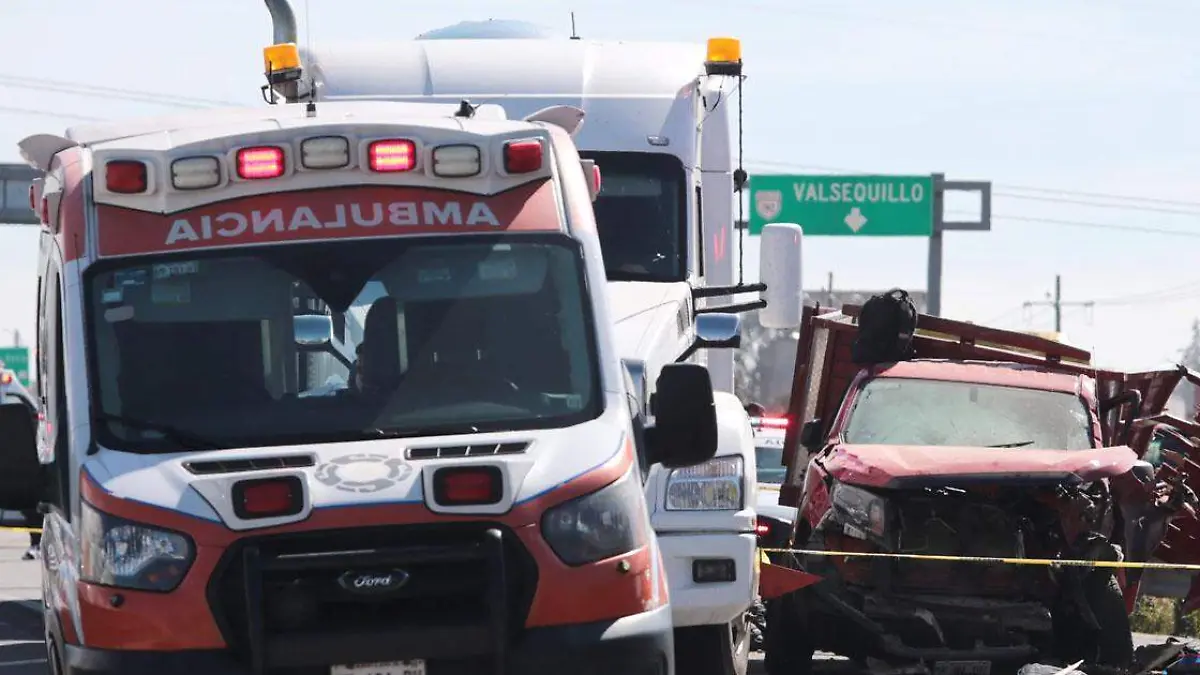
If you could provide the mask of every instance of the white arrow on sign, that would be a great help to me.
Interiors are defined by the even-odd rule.
[[[869,221],[861,212],[858,206],[852,208],[848,215],[844,219],[845,224],[854,232],[856,233]]]

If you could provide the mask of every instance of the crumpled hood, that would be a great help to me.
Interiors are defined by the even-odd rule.
[[[833,477],[842,482],[869,487],[919,487],[971,482],[1088,482],[1127,473],[1138,459],[1134,451],[1126,445],[1077,451],[1004,448],[875,445],[842,445],[827,458],[821,460]]]
[[[691,294],[691,287],[686,283],[636,282],[609,282],[606,288],[610,313],[615,324],[616,345],[619,355],[626,358],[645,358],[646,353],[665,331],[678,338],[679,332],[676,316]]]

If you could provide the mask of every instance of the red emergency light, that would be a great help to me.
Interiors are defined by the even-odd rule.
[[[759,426],[770,428],[787,428],[789,425],[789,419],[786,417],[761,417],[758,421]]]
[[[411,171],[416,166],[416,147],[413,141],[405,139],[389,139],[370,142],[368,149],[368,164],[371,171],[376,172],[402,172]]]
[[[132,160],[114,160],[107,163],[105,169],[105,187],[110,192],[122,194],[138,194],[146,191],[148,187],[148,173],[146,164],[140,161]]]
[[[276,178],[282,176],[285,170],[284,153],[283,148],[276,146],[259,146],[239,149],[236,154],[237,174],[241,179],[252,180]]]
[[[438,504],[447,506],[489,505],[499,503],[503,496],[503,476],[499,468],[494,466],[441,467],[434,473],[433,480],[434,499]]]
[[[286,476],[242,481],[235,484],[232,490],[232,498],[235,515],[242,519],[252,519],[288,516],[300,513],[303,509],[303,486],[299,478],[294,476]]]
[[[755,532],[757,537],[761,539],[769,536],[772,531],[772,527],[771,523],[760,516],[758,516],[756,520]]]
[[[12,383],[14,379],[12,374],[8,372],[3,372],[5,373],[0,373],[0,385],[8,385]]]
[[[530,173],[542,169],[544,155],[543,146],[540,140],[532,140],[510,141],[505,143],[503,151],[504,167],[506,173],[514,174]]]

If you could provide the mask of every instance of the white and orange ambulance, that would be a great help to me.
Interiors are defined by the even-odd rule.
[[[24,406],[0,405],[0,508],[42,508],[46,638],[52,675],[122,673],[409,675],[449,673],[674,673],[671,612],[662,560],[643,496],[650,466],[691,467],[714,456],[718,432],[711,381],[703,365],[665,365],[657,378],[652,418],[642,425],[629,376],[616,352],[592,203],[600,177],[568,136],[583,115],[557,108],[509,121],[500,107],[425,103],[345,102],[278,105],[82,127],[21,142],[24,157],[45,174],[34,197],[41,221],[37,359],[40,413],[34,420]]]

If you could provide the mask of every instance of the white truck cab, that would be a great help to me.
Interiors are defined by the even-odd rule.
[[[508,22],[463,23],[407,40],[364,42],[359,34],[342,45],[330,40],[311,50],[301,47],[298,63],[266,59],[278,76],[275,90],[287,100],[485,102],[503,107],[511,117],[526,117],[555,106],[571,106],[587,119],[573,136],[582,157],[595,163],[601,186],[594,206],[618,351],[630,378],[636,415],[652,414],[657,373],[668,363],[691,362],[707,366],[716,392],[719,438],[717,457],[704,465],[678,470],[650,467],[646,488],[653,526],[660,538],[671,591],[678,667],[688,673],[745,672],[750,644],[747,615],[758,591],[754,443],[747,415],[734,393],[733,349],[740,345],[740,312],[763,308],[762,323],[780,329],[800,324],[800,227],[792,225],[771,226],[763,235],[765,285],[745,285],[735,278],[735,173],[731,119],[742,81],[740,44],[732,38],[714,38],[706,44],[608,42],[540,37]],[[286,0],[265,0],[272,16],[275,44],[296,44],[296,21]],[[765,291],[766,300],[729,306],[729,297]]]
[[[673,623],[666,573],[644,488],[649,467],[685,468],[714,457],[719,429],[709,373],[698,364],[676,363],[656,369],[655,415],[647,420],[632,414],[630,376],[621,364],[591,201],[599,186],[569,137],[579,118],[509,119],[501,107],[375,101],[299,103],[90,125],[24,139],[21,154],[44,175],[32,195],[41,219],[37,347],[38,417],[21,404],[0,404],[0,508],[44,512],[41,576],[50,675],[330,673],[334,675],[424,675],[428,673],[544,673],[674,675]]]

